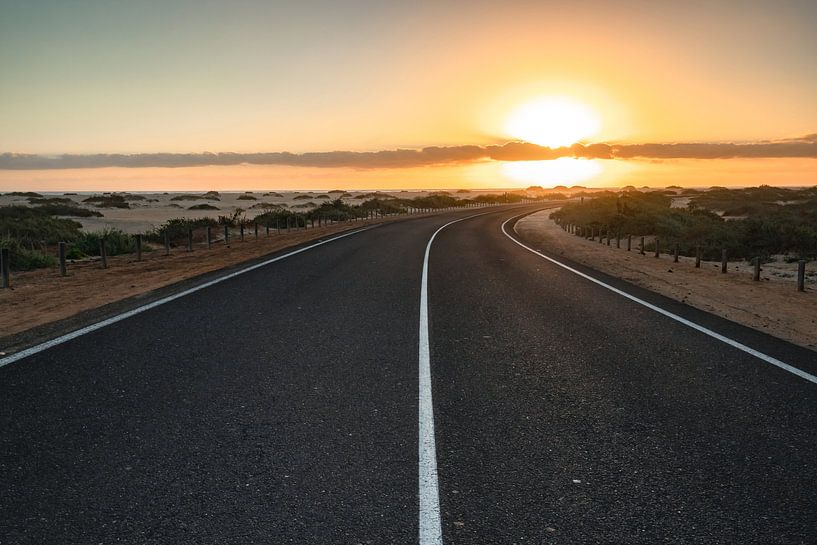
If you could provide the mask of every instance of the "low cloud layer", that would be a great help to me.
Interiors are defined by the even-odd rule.
[[[719,159],[742,158],[817,158],[817,134],[810,134],[800,138],[766,142],[744,143],[673,143],[643,144],[575,144],[568,147],[550,148],[522,142],[513,142],[500,145],[479,146],[471,145],[388,150],[373,152],[336,151],[300,153],[279,152],[263,153],[211,153],[189,154],[160,153],[140,154],[100,154],[45,156],[41,155],[6,153],[0,154],[0,170],[68,169],[114,167],[138,168],[149,167],[186,167],[218,165],[223,166],[244,164],[371,169],[376,168],[395,168],[468,163],[486,160],[509,161],[549,160],[565,157],[595,159]]]

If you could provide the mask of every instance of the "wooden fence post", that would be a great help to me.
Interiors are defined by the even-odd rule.
[[[797,290],[801,292],[805,291],[805,270],[806,260],[799,260],[798,264],[797,283]]]
[[[674,262],[677,263],[679,262],[679,245],[676,241],[674,248]]]
[[[628,252],[631,251],[632,236],[630,235],[628,235],[627,240],[627,250]]]
[[[106,237],[102,236],[100,240],[100,249],[101,265],[103,269],[107,269],[107,256],[106,241]]]
[[[229,244],[229,227],[226,223],[224,226],[224,236],[225,244]]]
[[[761,268],[760,257],[755,257],[753,260],[754,269],[753,276],[753,280],[755,281],[759,281],[760,279],[760,274]]]
[[[641,237],[640,246],[640,253],[641,255],[645,255],[645,237],[643,236]]]
[[[207,226],[207,230],[206,234],[207,240],[207,245],[208,249],[210,249],[212,245],[212,239],[211,226]]]
[[[258,232],[258,226],[257,222],[254,222],[254,230],[255,240],[257,241],[259,237]]]
[[[60,275],[64,277],[67,275],[66,264],[66,242],[58,242],[58,251],[59,261]]]
[[[660,241],[658,237],[656,237],[655,240],[655,252],[654,257],[656,258],[660,257]]]
[[[702,254],[700,246],[696,246],[696,259],[695,266],[696,268],[700,268]]]
[[[7,248],[2,248],[0,251],[0,275],[2,278],[2,288],[4,289],[9,288],[10,284],[10,250]]]
[[[721,266],[721,273],[727,273],[727,260],[728,256],[727,251],[726,249],[722,249]]]
[[[136,234],[135,236],[136,252],[137,255],[136,260],[141,262],[142,258],[142,235],[140,234]]]
[[[269,237],[270,235],[270,227],[269,222],[268,220],[265,226],[266,233],[266,237]]]
[[[244,225],[243,221],[239,224],[240,230],[240,241],[244,242]]]

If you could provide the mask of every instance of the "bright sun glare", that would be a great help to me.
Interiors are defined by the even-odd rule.
[[[512,112],[505,123],[505,130],[512,137],[543,146],[554,147],[567,146],[597,133],[600,128],[600,122],[597,115],[590,109],[584,105],[566,97],[549,96],[536,99],[522,105]]]
[[[504,175],[516,181],[531,184],[545,184],[550,185],[563,184],[568,185],[583,182],[593,178],[602,172],[601,166],[595,161],[564,157],[555,160],[537,161],[520,161],[503,163],[502,168]]]

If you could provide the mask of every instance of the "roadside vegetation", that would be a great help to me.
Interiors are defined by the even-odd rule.
[[[102,212],[81,205],[99,208],[130,208],[130,202],[147,200],[144,196],[127,193],[107,193],[88,196],[81,203],[67,197],[50,197],[32,192],[17,192],[10,195],[25,198],[29,205],[15,205],[0,207],[0,246],[11,250],[11,268],[18,271],[54,266],[57,242],[67,242],[67,259],[81,259],[100,255],[100,242],[104,237],[107,255],[112,256],[136,251],[134,237],[118,229],[107,229],[90,232],[83,231],[80,223],[70,217],[102,217]],[[410,199],[383,192],[368,193],[359,201],[343,190],[333,190],[323,194],[301,194],[295,199],[306,202],[291,207],[260,201],[246,192],[239,198],[251,204],[255,217],[248,216],[246,210],[239,208],[229,214],[210,217],[172,219],[144,233],[144,241],[163,245],[166,232],[171,245],[186,244],[189,231],[194,231],[194,240],[203,240],[205,227],[218,228],[212,234],[217,237],[222,227],[235,228],[254,224],[272,228],[301,227],[326,221],[344,221],[357,218],[404,213],[411,209],[437,209],[466,206],[472,203],[495,204],[520,202],[526,196],[522,193],[479,195],[469,199],[459,199],[444,191]],[[185,194],[172,197],[175,207],[177,202],[192,201],[190,210],[219,210],[212,202],[221,200],[218,192],[210,191],[202,194]],[[283,196],[271,191],[264,196]],[[143,248],[149,252],[150,245]]]
[[[568,203],[550,216],[562,222],[599,230],[609,230],[620,235],[653,236],[668,244],[678,244],[681,255],[693,256],[699,246],[705,259],[718,259],[723,248],[731,258],[750,259],[756,257],[766,260],[772,256],[781,254],[793,259],[817,259],[817,188],[795,189],[762,186],[742,189],[713,188],[704,192],[681,192],[689,201],[683,206],[672,206],[676,191],[640,191],[633,188],[619,192],[606,192],[586,195],[581,201]]]
[[[105,236],[109,256],[133,251],[133,238],[117,229],[87,232],[81,230],[82,225],[74,220],[57,217],[51,214],[47,206],[14,206],[0,207],[0,247],[9,249],[11,257],[10,266],[12,270],[28,270],[56,265],[54,247],[59,242],[68,242],[67,257],[71,259],[78,259],[99,254],[99,239]]]

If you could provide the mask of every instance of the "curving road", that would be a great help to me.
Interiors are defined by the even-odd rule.
[[[295,253],[280,252],[280,259],[27,356],[0,369],[0,544],[83,543],[514,544],[817,543],[817,385],[807,379],[817,373],[817,357],[811,352],[653,294],[547,253],[537,254],[513,241],[512,218],[538,208],[524,206],[467,211],[386,224]],[[800,377],[739,348],[738,344],[802,372]],[[719,340],[676,319],[680,318],[723,337]]]

